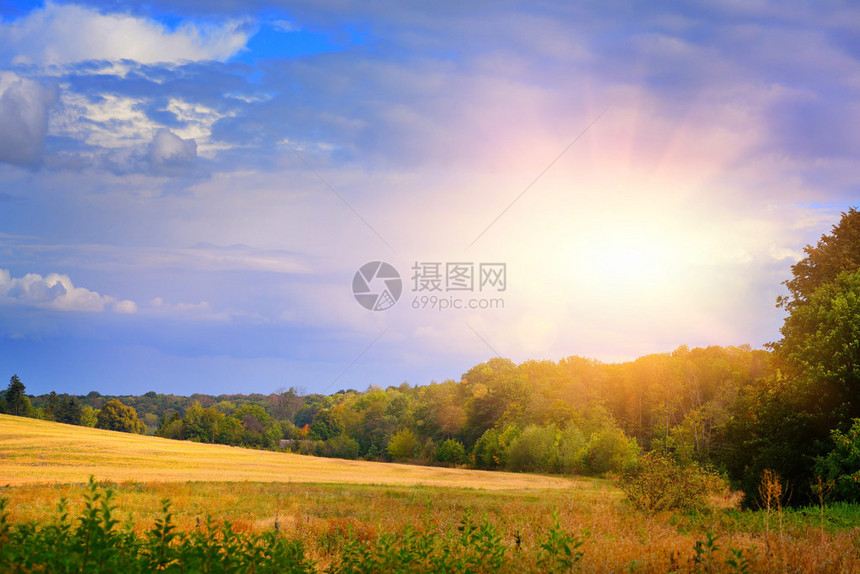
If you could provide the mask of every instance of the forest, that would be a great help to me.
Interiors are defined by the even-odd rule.
[[[835,500],[860,500],[860,213],[852,207],[816,245],[809,245],[785,284],[788,293],[775,303],[787,312],[779,340],[760,350],[749,346],[690,348],[682,345],[671,352],[647,355],[630,362],[609,364],[574,355],[557,361],[531,360],[519,364],[497,357],[473,367],[457,379],[420,385],[372,386],[361,392],[350,388],[330,395],[306,394],[297,386],[267,394],[179,396],[150,392],[140,396],[104,396],[95,391],[78,397],[58,393],[30,397],[16,374],[0,397],[0,412],[181,440],[290,451],[308,455],[545,473],[598,475],[631,472],[656,457],[679,469],[696,469],[722,476],[743,493],[747,506],[760,502],[762,476],[775,477],[787,494],[787,504],[807,505],[825,489]]]

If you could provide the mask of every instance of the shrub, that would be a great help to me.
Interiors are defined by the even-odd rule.
[[[339,435],[326,440],[323,447],[323,455],[327,457],[347,459],[354,459],[358,458],[360,447],[359,443],[354,439],[343,435]]]
[[[392,458],[396,460],[410,459],[414,458],[416,450],[419,445],[418,440],[414,433],[408,429],[404,429],[394,434],[389,442],[387,446],[387,451]]]
[[[535,425],[530,425],[523,430],[522,434],[511,442],[507,450],[507,464],[508,468],[515,471],[532,472],[554,472],[558,470],[559,444],[560,434],[554,424],[546,427],[542,427]]]
[[[601,474],[612,471],[617,472],[623,471],[635,463],[638,447],[633,439],[628,438],[618,427],[607,427],[592,435],[588,443],[585,459],[586,466],[589,471],[596,474]]]
[[[131,522],[120,529],[116,520],[111,490],[101,491],[91,477],[83,509],[79,517],[70,519],[65,501],[60,502],[57,522],[40,527],[28,523],[13,525],[8,522],[7,500],[0,498],[0,572],[50,572],[56,574],[87,572],[120,572],[127,574],[158,572],[205,572],[312,573],[315,565],[306,557],[302,542],[278,536],[275,532],[253,535],[235,533],[228,523],[217,529],[209,519],[204,527],[190,533],[176,533],[168,500],[162,501],[162,515],[150,530],[141,535],[135,533]]]
[[[648,511],[673,510],[697,510],[704,509],[706,505],[705,499],[710,485],[714,483],[715,475],[694,464],[684,467],[680,466],[675,460],[666,455],[654,452],[650,452],[640,458],[637,464],[622,475],[620,486],[630,502],[638,508]]]
[[[854,419],[851,427],[845,434],[837,429],[831,432],[831,438],[834,448],[825,456],[817,459],[815,467],[816,473],[826,481],[832,481],[834,485],[833,494],[839,499],[852,502],[860,501],[860,419]]]
[[[436,461],[446,464],[462,464],[465,459],[465,449],[462,443],[453,439],[448,439],[439,446],[436,455]]]
[[[507,457],[507,450],[509,446],[519,435],[519,430],[515,425],[510,425],[503,430],[493,428],[486,430],[473,447],[472,455],[474,459],[475,466],[479,468],[492,469],[502,468],[506,465]]]

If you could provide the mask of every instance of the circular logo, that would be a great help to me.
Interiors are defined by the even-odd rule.
[[[381,261],[374,261],[363,264],[355,274],[353,280],[352,289],[355,297],[359,304],[369,310],[376,311],[384,311],[394,306],[402,292],[402,281],[398,272],[392,265]]]

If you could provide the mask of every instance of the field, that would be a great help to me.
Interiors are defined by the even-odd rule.
[[[385,534],[400,534],[409,527],[424,533],[456,534],[465,517],[491,525],[500,538],[495,543],[504,554],[507,571],[539,571],[540,549],[556,513],[562,530],[581,545],[582,558],[575,566],[584,571],[745,571],[744,564],[751,571],[860,572],[856,509],[848,506],[777,513],[743,512],[727,507],[728,498],[708,512],[693,514],[647,514],[632,509],[611,481],[338,460],[164,440],[0,415],[0,497],[8,499],[9,521],[51,523],[60,498],[68,499],[73,517],[81,510],[89,475],[114,492],[118,518],[139,534],[151,529],[161,514],[161,500],[169,497],[178,531],[193,532],[210,517],[217,522],[229,521],[237,532],[256,534],[268,532],[303,541],[309,556],[321,570],[336,564],[351,539],[372,546]],[[708,535],[719,537],[709,546]]]

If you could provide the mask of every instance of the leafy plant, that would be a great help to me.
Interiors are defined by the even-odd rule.
[[[706,506],[705,497],[714,478],[713,474],[694,464],[683,467],[676,463],[669,455],[651,452],[641,457],[637,465],[622,475],[620,485],[627,497],[636,507],[648,511],[673,510],[700,510]]]

